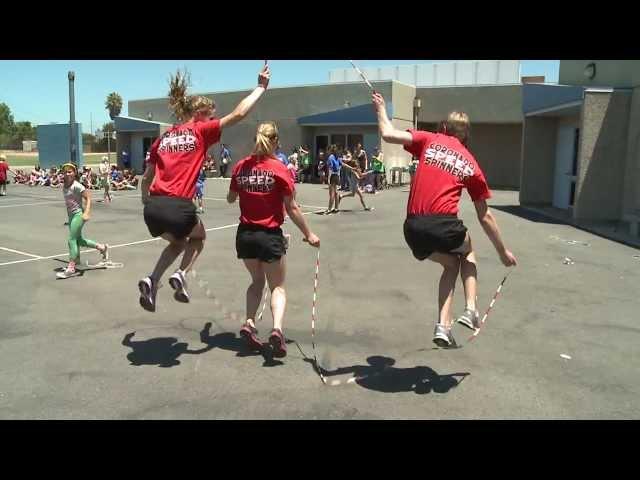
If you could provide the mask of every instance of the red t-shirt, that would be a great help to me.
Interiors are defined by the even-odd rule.
[[[476,201],[490,198],[491,194],[483,173],[474,157],[456,137],[442,134],[416,130],[409,130],[413,138],[412,144],[403,147],[418,159],[418,164],[411,186],[407,207],[407,215],[457,215],[462,189],[466,188],[472,200]]]
[[[236,164],[233,170],[229,189],[239,194],[240,208],[241,212],[240,223],[245,224],[263,226],[269,228],[278,228],[284,221],[284,210],[283,200],[284,196],[292,196],[295,191],[294,183],[288,169],[276,157],[259,157],[254,155],[243,159]]]
[[[191,200],[195,193],[196,186],[195,184],[208,148],[220,140],[221,133],[220,120],[214,120],[195,122],[191,121],[171,128],[154,142],[149,152],[148,165],[155,165],[155,177],[150,189],[150,194],[185,198]]]
[[[7,180],[7,173],[6,173],[9,167],[9,165],[5,162],[0,162],[0,181],[2,181],[3,182]]]

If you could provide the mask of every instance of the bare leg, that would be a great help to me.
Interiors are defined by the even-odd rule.
[[[197,225],[193,229],[189,235],[188,239],[185,243],[184,248],[184,254],[179,268],[186,273],[190,270],[204,247],[204,241],[206,238],[206,234],[203,223],[200,220]]]
[[[474,312],[476,308],[477,288],[477,261],[472,246],[470,235],[467,233],[465,240],[461,246],[454,251],[461,253],[461,258],[460,275],[463,285],[465,295],[466,307]]]
[[[475,311],[477,307],[476,303],[477,293],[477,270],[475,254],[473,251],[465,256],[461,256],[461,272],[460,272],[465,294],[466,308]]]
[[[273,328],[282,330],[283,318],[286,306],[286,293],[284,288],[284,284],[286,271],[286,256],[283,255],[278,261],[270,263],[263,262],[262,266],[266,276],[271,293],[271,308],[273,319]]]
[[[184,250],[186,244],[185,240],[176,240],[170,233],[165,233],[161,237],[170,242],[163,251],[151,275],[152,280],[156,283],[160,280],[162,276],[169,267]]]
[[[259,259],[243,259],[244,264],[251,276],[252,282],[246,292],[246,322],[253,327],[255,327],[255,319],[256,313],[259,307],[265,283],[265,273],[262,266],[263,264]]]
[[[329,183],[329,204],[327,210],[327,211],[331,211],[333,206],[338,207],[338,201],[337,186],[331,183]]]
[[[367,205],[366,205],[362,194],[359,189],[356,189],[356,192],[364,209],[366,210],[367,209]]]
[[[452,306],[456,280],[460,269],[460,260],[458,255],[437,253],[437,252],[429,256],[428,259],[441,264],[444,269],[439,282],[439,294],[438,298],[439,308],[439,323],[443,325],[447,328],[450,328],[452,322],[451,315],[451,306]]]

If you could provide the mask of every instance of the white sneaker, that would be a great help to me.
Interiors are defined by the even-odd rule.
[[[59,279],[64,279],[80,275],[80,272],[75,269],[72,269],[68,267],[63,271],[57,273],[56,276]]]
[[[176,271],[169,279],[169,283],[174,290],[174,298],[178,301],[182,303],[189,303],[190,299],[189,293],[186,289],[186,279],[180,271]]]
[[[456,319],[456,322],[461,324],[470,329],[473,330],[480,328],[480,319],[478,310],[474,311],[469,309],[465,309],[463,313]]]
[[[451,333],[451,328],[447,329],[443,324],[437,323],[435,327],[433,341],[437,346],[443,348],[447,348],[456,347],[457,345]]]
[[[156,303],[155,305],[157,290],[157,286],[150,277],[145,277],[138,282],[138,285],[140,293],[140,297],[139,301],[141,306],[146,310],[151,312],[155,312],[156,308]]]

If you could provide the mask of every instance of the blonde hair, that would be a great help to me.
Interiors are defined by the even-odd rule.
[[[6,161],[7,159],[7,158],[4,154],[0,154],[0,160]]]
[[[213,109],[216,105],[211,99],[201,96],[190,96],[186,94],[190,83],[190,75],[186,68],[183,73],[179,68],[175,75],[170,75],[169,84],[169,107],[173,112],[178,121],[186,121],[192,117],[197,112],[204,109]]]
[[[443,127],[444,133],[458,138],[462,144],[466,145],[470,136],[470,123],[468,115],[463,112],[453,111],[448,115],[447,120],[443,122]]]
[[[270,121],[262,123],[258,126],[253,153],[257,155],[270,155],[278,145],[278,132],[276,124]]]

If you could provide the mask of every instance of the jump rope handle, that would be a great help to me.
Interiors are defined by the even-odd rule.
[[[302,241],[306,243],[309,243],[307,239],[308,238],[303,238]],[[315,247],[319,249],[319,245],[318,247]],[[314,245],[309,245],[312,246]]]

